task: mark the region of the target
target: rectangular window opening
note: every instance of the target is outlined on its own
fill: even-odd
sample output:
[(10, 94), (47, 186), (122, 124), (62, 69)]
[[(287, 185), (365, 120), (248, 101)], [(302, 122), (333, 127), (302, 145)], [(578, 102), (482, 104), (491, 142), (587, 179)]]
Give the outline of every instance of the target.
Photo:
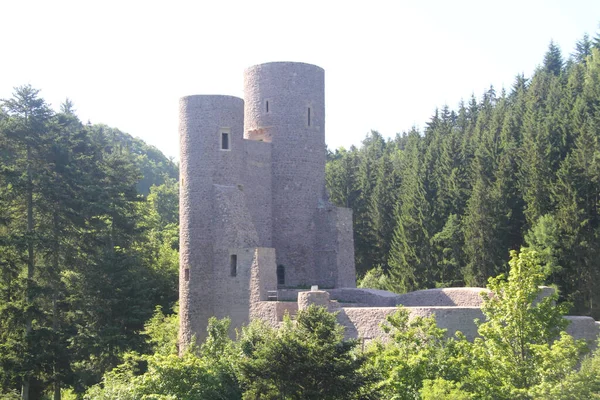
[(230, 275), (233, 277), (237, 276), (237, 255), (233, 254), (230, 257)]
[(285, 283), (285, 267), (282, 265), (278, 265), (276, 269), (276, 271), (277, 281), (278, 285), (284, 285)]
[(185, 268), (184, 271), (184, 279), (185, 281), (189, 281), (189, 268)]
[(308, 107), (308, 126), (312, 125), (311, 124), (311, 109), (312, 108)]
[(229, 133), (227, 132), (222, 132), (221, 135), (221, 149), (225, 150), (229, 150)]
[(269, 110), (269, 103), (270, 102), (266, 101), (266, 111), (268, 114)]

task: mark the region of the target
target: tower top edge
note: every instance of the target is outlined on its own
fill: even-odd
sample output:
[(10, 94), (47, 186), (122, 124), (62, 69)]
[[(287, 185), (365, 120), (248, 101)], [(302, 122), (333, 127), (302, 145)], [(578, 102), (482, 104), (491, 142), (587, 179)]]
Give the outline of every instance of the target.
[(275, 62), (270, 62), (253, 65), (245, 69), (247, 71), (254, 69), (266, 67), (266, 68), (271, 67), (306, 67), (318, 69), (324, 71), (324, 69), (318, 65), (307, 63), (302, 62), (286, 61), (273, 61)]
[(183, 96), (179, 99), (182, 101), (197, 100), (228, 100), (239, 101), (243, 102), (244, 100), (242, 98), (235, 96), (228, 95), (208, 94), (197, 94), (193, 95), (189, 95)]

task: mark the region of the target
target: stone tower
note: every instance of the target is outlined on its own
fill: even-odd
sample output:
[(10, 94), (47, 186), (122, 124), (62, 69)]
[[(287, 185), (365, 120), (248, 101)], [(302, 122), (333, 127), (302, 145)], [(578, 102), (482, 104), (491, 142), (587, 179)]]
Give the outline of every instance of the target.
[(272, 243), (277, 252), (277, 263), (280, 268), (280, 280), (291, 286), (305, 285), (316, 283), (314, 218), (318, 205), (325, 197), (325, 169), (326, 153), (324, 127), (324, 70), (314, 65), (295, 63), (270, 63), (247, 68), (244, 78), (245, 122), (246, 138), (260, 137), (271, 142), (272, 154)]
[(195, 335), (198, 340), (203, 339), (208, 319), (212, 316), (232, 318), (232, 329), (249, 322), (258, 302), (267, 302), (267, 292), (316, 285), (330, 288), (355, 287), (355, 276), (351, 210), (333, 207), (327, 200), (324, 177), (326, 156), (325, 147), (324, 70), (316, 66), (302, 63), (277, 62), (252, 66), (244, 74), (244, 100), (228, 96), (188, 96), (180, 99), (180, 342), (185, 345)]

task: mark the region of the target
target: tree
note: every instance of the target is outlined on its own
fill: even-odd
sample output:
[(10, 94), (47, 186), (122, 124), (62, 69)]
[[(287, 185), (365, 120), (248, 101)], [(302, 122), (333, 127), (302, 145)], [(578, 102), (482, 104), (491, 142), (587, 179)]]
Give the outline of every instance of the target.
[(258, 323), (253, 323), (243, 331), (240, 341), (242, 356), (239, 365), (240, 377), (244, 390), (244, 399), (347, 399), (358, 398), (369, 379), (360, 370), (366, 358), (354, 351), (358, 342), (353, 340), (348, 341), (343, 339), (343, 328), (337, 324), (335, 315), (328, 313), (326, 309), (312, 305), (299, 312), (295, 322), (287, 317), (283, 326), (277, 331)]
[(407, 145), (403, 155), (401, 180), (403, 185), (395, 211), (395, 228), (390, 251), (388, 258), (389, 272), (391, 279), (391, 289), (401, 293), (425, 287), (431, 283), (430, 269), (431, 265), (430, 258), (431, 254), (429, 225), (430, 221), (430, 205), (426, 195), (422, 161), (420, 149), (421, 141), (418, 133), (414, 131), (409, 134)]
[(577, 63), (585, 63), (587, 57), (591, 55), (593, 44), (589, 37), (589, 36), (586, 32), (583, 37), (578, 42), (577, 40), (575, 51), (572, 55), (574, 59)]
[(45, 200), (40, 196), (43, 186), (48, 182), (44, 179), (48, 174), (44, 171), (49, 128), (52, 112), (45, 102), (38, 96), (39, 92), (30, 86), (23, 86), (15, 89), (12, 99), (4, 100), (1, 105), (8, 117), (2, 121), (3, 153), (10, 154), (3, 172), (3, 178), (9, 189), (7, 201), (10, 205), (9, 214), (5, 215), (6, 227), (4, 244), (9, 247), (8, 251), (15, 257), (5, 261), (11, 266), (12, 274), (8, 274), (10, 280), (22, 276), (25, 295), (22, 299), (12, 298), (13, 312), (23, 313), (22, 324), (15, 325), (16, 331), (10, 334), (20, 345), (21, 361), (20, 381), (22, 382), (22, 396), (25, 400), (29, 399), (32, 380), (45, 365), (41, 357), (44, 353), (34, 347), (39, 341), (36, 336), (44, 334), (44, 326), (36, 326), (34, 322), (41, 311), (41, 304), (36, 273), (40, 240), (36, 227), (40, 215), (39, 202)]
[[(491, 294), (483, 293), (484, 301), (482, 310), (486, 318), (479, 326), (478, 332), (480, 337), (475, 339), (472, 349), (473, 363), (465, 388), (486, 398), (506, 399), (529, 398), (531, 390), (543, 382), (549, 381), (558, 382), (576, 366), (585, 348), (584, 342), (576, 342), (563, 331), (568, 322), (563, 317), (568, 307), (564, 304), (555, 304), (559, 296), (555, 293), (540, 299), (540, 288), (546, 276), (536, 253), (524, 247), (518, 255), (514, 250), (511, 254), (509, 277), (502, 275), (489, 280), (488, 288)], [(546, 367), (553, 363), (559, 363), (565, 368), (558, 371)]]
[(561, 52), (558, 46), (552, 40), (548, 47), (548, 49), (544, 57), (543, 66), (544, 71), (552, 74), (557, 76), (561, 74), (564, 62), (562, 56)]
[(443, 379), (454, 382), (460, 382), (468, 372), (469, 349), (471, 344), (459, 333), (456, 338), (446, 338), (446, 330), (438, 328), (434, 316), (424, 318), (419, 316), (411, 318), (408, 309), (399, 308), (396, 313), (388, 317), (382, 327), (390, 336), (389, 343), (376, 342), (367, 350), (369, 367), (378, 373), (378, 380), (375, 384), (375, 390), (385, 399), (410, 399), (419, 398), (419, 392), (423, 387), (426, 380)]

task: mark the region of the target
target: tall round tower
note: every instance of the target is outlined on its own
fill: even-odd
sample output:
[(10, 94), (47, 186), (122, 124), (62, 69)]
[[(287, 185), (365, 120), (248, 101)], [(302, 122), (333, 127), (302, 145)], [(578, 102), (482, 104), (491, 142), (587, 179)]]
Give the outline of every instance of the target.
[(180, 321), (179, 342), (187, 346), (195, 333), (200, 340), (205, 334), (209, 317), (215, 315), (214, 302), (215, 280), (220, 274), (214, 268), (229, 261), (215, 260), (219, 253), (214, 238), (216, 228), (213, 219), (215, 212), (215, 185), (236, 185), (242, 168), (243, 138), (243, 111), (244, 103), (242, 99), (229, 96), (197, 95), (180, 98), (179, 107), (180, 123), (179, 127), (180, 143)]
[(324, 173), (326, 161), (324, 99), (324, 70), (317, 66), (303, 63), (283, 62), (274, 62), (254, 66), (247, 69), (244, 76), (245, 122), (244, 135), (247, 139), (272, 142), (272, 231), (273, 247), (277, 249), (278, 284), (288, 286), (308, 285), (315, 282), (315, 227), (314, 218), (318, 206), (324, 197), (325, 187)]

